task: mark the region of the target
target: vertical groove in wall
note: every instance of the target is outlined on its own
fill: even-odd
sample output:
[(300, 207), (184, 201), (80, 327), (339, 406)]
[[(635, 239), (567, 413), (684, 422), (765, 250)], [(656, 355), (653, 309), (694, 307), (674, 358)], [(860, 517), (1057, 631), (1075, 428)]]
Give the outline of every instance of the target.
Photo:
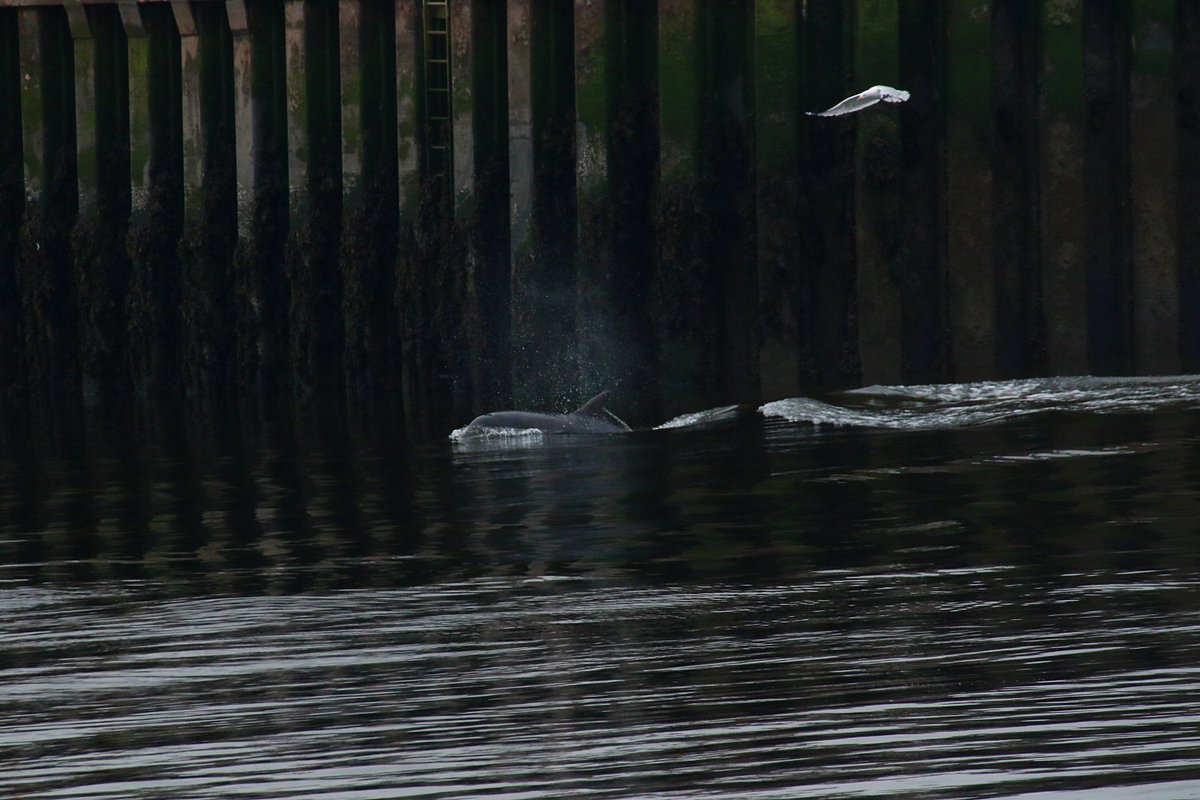
[(415, 430), (424, 427), (430, 421), (425, 412), (434, 404), (432, 393), (438, 384), (428, 373), (428, 354), (432, 346), (425, 322), (420, 316), (424, 282), (421, 277), (422, 218), (429, 206), (423, 181), (425, 134), (423, 122), (424, 52), (421, 3), (410, 0), (395, 0), (393, 7), (395, 34), (395, 70), (398, 209), (393, 303), (398, 323), (396, 350), (405, 423)]
[[(237, 210), (232, 55), (232, 39), (224, 3), (196, 3), (192, 10), (195, 27), (192, 61), (185, 56), (183, 67), (185, 84), (185, 148), (185, 224), (180, 251), (182, 278), (182, 304), (187, 390), (192, 401), (226, 408), (232, 401), (235, 390), (236, 316), (233, 258), (237, 234)], [(199, 183), (193, 182), (198, 171)]]
[(1177, 227), (1178, 237), (1178, 305), (1180, 317), (1179, 344), (1182, 370), (1192, 375), (1200, 371), (1200, 223), (1200, 148), (1200, 5), (1190, 0), (1178, 0), (1176, 5), (1177, 21), (1177, 87), (1179, 103), (1178, 112), (1178, 172), (1174, 180), (1178, 196)]
[(63, 7), (23, 9), (21, 15), (23, 144), (25, 153), (26, 199), (18, 277), (30, 398), (34, 408), (69, 420), (80, 398), (78, 313), (70, 239), (77, 212), (77, 166), (75, 140), (74, 67), (72, 39)]
[(671, 414), (703, 408), (714, 393), (711, 386), (717, 368), (711, 343), (712, 320), (719, 319), (721, 308), (709, 288), (711, 240), (714, 231), (707, 218), (700, 169), (700, 144), (703, 59), (701, 14), (704, 0), (659, 0), (657, 7), (658, 158), (656, 191), (654, 200), (655, 262), (651, 288), (651, 314), (657, 350), (664, 355), (659, 367), (665, 413)]
[(471, 80), (475, 112), (472, 119), (475, 153), (472, 160), (475, 203), (469, 234), (469, 266), (474, 297), (472, 311), (477, 332), (472, 355), (476, 410), (499, 408), (511, 403), (512, 356), (510, 306), (509, 179), (506, 6), (484, 0), (471, 0), (473, 54)]
[(512, 391), (514, 402), (528, 400), (526, 365), (529, 358), (528, 309), (530, 290), (527, 286), (526, 272), (533, 257), (531, 222), (534, 153), (531, 62), (533, 43), (532, 30), (533, 0), (513, 0), (506, 4), (506, 63), (507, 133), (509, 184), (510, 304), (509, 308), (512, 355)]
[[(1004, 270), (1013, 270), (1015, 262), (1002, 265), (1000, 260), (1011, 255), (998, 239), (995, 194), (1012, 196), (1005, 173), (996, 167), (993, 146), (997, 138), (993, 123), (994, 99), (999, 93), (994, 83), (1004, 66), (993, 64), (993, 4), (992, 0), (971, 0), (947, 5), (946, 102), (947, 106), (946, 219), (972, 222), (946, 225), (947, 283), (953, 377), (962, 382), (995, 376), (997, 359), (997, 276)], [(1010, 101), (1005, 107), (1008, 113), (1015, 113)], [(998, 55), (1009, 56), (1007, 49)]]
[(950, 375), (947, 301), (943, 237), (946, 221), (944, 200), (945, 126), (944, 78), (945, 34), (945, 4), (931, 0), (901, 0), (899, 37), (903, 45), (899, 56), (902, 85), (912, 92), (912, 100), (903, 106), (901, 138), (903, 161), (900, 189), (902, 232), (901, 254), (897, 264), (901, 298), (901, 379), (912, 384), (944, 380)]
[(800, 136), (802, 97), (800, 78), (802, 7), (793, 0), (757, 0), (754, 4), (753, 68), (754, 72), (756, 249), (759, 316), (758, 354), (760, 389), (765, 400), (796, 396), (800, 391), (800, 290), (797, 263), (802, 246), (800, 210)]
[(176, 407), (181, 403), (180, 286), (177, 249), (183, 222), (183, 189), (180, 56), (179, 39), (171, 9), (164, 5), (143, 5), (128, 9), (133, 16), (125, 20), (129, 75), (132, 209), (126, 246), (131, 260), (128, 316), (130, 353), (136, 396), (148, 406)]
[(290, 294), (290, 347), (297, 397), (301, 404), (315, 410), (339, 410), (343, 395), (343, 344), (342, 287), (338, 254), (340, 245), (342, 204), (339, 42), (338, 4), (309, 0), (292, 0), (288, 5), (288, 74), (291, 180), (292, 229), (288, 251)]
[(720, 315), (708, 323), (714, 327), (712, 372), (708, 380), (712, 399), (735, 396), (753, 402), (759, 397), (757, 346), (757, 275), (753, 255), (755, 228), (754, 201), (754, 95), (750, 45), (753, 28), (750, 9), (738, 0), (703, 0), (704, 87), (701, 111), (700, 168), (705, 192), (702, 199), (713, 239), (708, 254), (712, 279), (706, 290), (715, 293), (714, 306)]
[(614, 170), (614, 209), (619, 222), (614, 243), (616, 308), (621, 320), (618, 334), (628, 345), (620, 354), (627, 361), (614, 388), (629, 400), (621, 406), (635, 421), (661, 420), (662, 395), (658, 354), (650, 312), (656, 233), (653, 222), (659, 155), (659, 98), (657, 48), (657, 4), (640, 0), (618, 0), (619, 21), (611, 28), (609, 45), (618, 78), (610, 95), (612, 128), (608, 137), (609, 160)]
[(1083, 374), (1088, 372), (1087, 355), (1088, 343), (1086, 271), (1086, 230), (1084, 144), (1086, 121), (1084, 69), (1083, 0), (1070, 3), (1044, 4), (1038, 21), (1041, 56), (1040, 63), (1038, 133), (1039, 168), (1038, 175), (1038, 257), (1040, 261), (1046, 348), (1046, 368), (1050, 374)]
[[(854, 117), (807, 117), (802, 132), (802, 177), (804, 188), (805, 245), (800, 254), (802, 273), (800, 311), (804, 355), (800, 378), (805, 385), (827, 387), (856, 385), (861, 375), (856, 322), (855, 146)], [(804, 18), (805, 104), (816, 110), (834, 105), (849, 93), (846, 78), (851, 71), (850, 6), (842, 0), (815, 0), (807, 3)], [(891, 114), (896, 112), (879, 108), (874, 113)]]
[[(900, 124), (904, 117), (901, 109), (885, 113), (861, 114), (856, 122), (855, 246), (857, 286), (856, 313), (862, 382), (885, 384), (899, 382), (901, 372), (901, 324), (899, 259), (903, 242), (901, 204), (903, 158)], [(856, 0), (854, 19), (854, 86), (885, 84), (911, 89), (900, 77), (899, 0)]]
[(1085, 3), (1083, 12), (1085, 73), (1084, 80), (1087, 125), (1084, 147), (1089, 370), (1102, 375), (1127, 375), (1133, 370), (1132, 345), (1132, 287), (1130, 242), (1129, 97), (1129, 18), (1125, 4)]
[(613, 61), (614, 51), (607, 46), (619, 21), (614, 0), (603, 2), (574, 2), (575, 88), (575, 116), (577, 123), (575, 159), (578, 236), (576, 300), (577, 328), (581, 382), (584, 388), (613, 385), (620, 350), (615, 341), (615, 321), (610, 297), (613, 288), (609, 280), (615, 265), (613, 246), (617, 218), (612, 207), (615, 169), (609, 157), (608, 138), (613, 125), (610, 95), (615, 94), (616, 66)]
[(235, 268), (238, 339), (237, 372), (245, 401), (255, 401), (264, 412), (287, 394), (287, 283), (283, 269), (288, 227), (286, 64), (284, 49), (284, 17), (282, 5), (266, 0), (245, 0), (243, 27), (235, 31), (235, 105), (237, 117), (238, 210), (239, 246)]
[(1132, 303), (1133, 370), (1139, 374), (1176, 374), (1180, 366), (1179, 349), (1169, 344), (1178, 337), (1179, 323), (1178, 183), (1179, 123), (1175, 0), (1145, 0), (1132, 5), (1132, 49), (1130, 60), (1130, 171)]
[(80, 61), (76, 63), (77, 81), (90, 80), (92, 90), (83, 109), (77, 97), (76, 112), (81, 144), (86, 134), (92, 153), (85, 153), (80, 144), (80, 161), (94, 164), (87, 178), (80, 174), (81, 209), (72, 236), (76, 288), (81, 316), (80, 351), (85, 397), (109, 404), (118, 404), (128, 395), (126, 346), (127, 338), (126, 312), (130, 270), (126, 241), (131, 206), (130, 167), (128, 55), (126, 39), (116, 6), (95, 6), (87, 8), (88, 39), (75, 38), (76, 53), (88, 52), (89, 75), (79, 75)]
[(22, 348), (20, 342), (20, 303), (17, 282), (20, 222), (24, 207), (23, 161), (21, 127), (21, 70), (18, 21), (18, 10), (14, 8), (0, 8), (0, 412), (18, 408), (21, 389), (20, 372)]
[(1045, 346), (1042, 322), (1040, 266), (1037, 247), (1038, 173), (1037, 148), (1038, 126), (1038, 76), (1040, 69), (1038, 4), (1033, 0), (995, 0), (993, 16), (994, 172), (1003, 178), (994, 184), (995, 333), (996, 377), (1005, 378), (1042, 374), (1045, 369)]
[(612, 389), (628, 417), (646, 420), (658, 414), (659, 390), (653, 355), (653, 330), (647, 317), (654, 248), (651, 201), (657, 160), (656, 16), (653, 4), (611, 0), (603, 4), (576, 3), (576, 104), (579, 136), (576, 143), (576, 172), (578, 207), (578, 318), (581, 382), (585, 394), (604, 388)]
[(346, 336), (345, 353), (347, 389), (353, 410), (366, 414), (382, 410), (391, 397), (397, 396), (398, 357), (391, 352), (398, 325), (393, 301), (396, 255), (396, 220), (398, 204), (398, 168), (396, 150), (395, 20), (393, 6), (364, 1), (353, 6), (357, 14), (342, 14), (342, 64), (343, 174), (351, 161), (358, 166), (353, 186), (345, 177), (343, 230), (340, 249), (341, 271), (344, 282), (343, 311)]
[(528, 241), (514, 243), (517, 249), (513, 265), (513, 305), (514, 389), (519, 404), (537, 407), (566, 407), (578, 398), (578, 363), (575, 304), (576, 299), (575, 252), (576, 235), (574, 97), (573, 7), (553, 0), (531, 0), (528, 18), (531, 163)]

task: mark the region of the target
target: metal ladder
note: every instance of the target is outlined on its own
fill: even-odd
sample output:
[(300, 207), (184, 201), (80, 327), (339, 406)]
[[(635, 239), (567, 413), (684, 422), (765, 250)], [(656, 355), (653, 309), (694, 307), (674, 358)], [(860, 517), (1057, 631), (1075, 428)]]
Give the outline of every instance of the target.
[(446, 192), (447, 199), (452, 184), (451, 81), (449, 14), (447, 0), (425, 0), (422, 5), (425, 84), (425, 141), (427, 174), (430, 180), (439, 182)]

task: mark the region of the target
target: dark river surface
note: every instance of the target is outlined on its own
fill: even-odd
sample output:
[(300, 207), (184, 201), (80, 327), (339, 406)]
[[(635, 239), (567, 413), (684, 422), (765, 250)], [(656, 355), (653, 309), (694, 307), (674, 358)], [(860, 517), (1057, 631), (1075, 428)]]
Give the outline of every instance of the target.
[(1200, 377), (1148, 380), (1063, 379), (932, 387), (876, 387), (830, 397), (700, 413), (630, 435), (561, 437), (514, 436), (405, 445), (394, 435), (209, 428), (148, 439), (105, 428), (57, 448), (8, 446), (0, 459), (0, 796), (30, 798), (851, 798), (1200, 798)]

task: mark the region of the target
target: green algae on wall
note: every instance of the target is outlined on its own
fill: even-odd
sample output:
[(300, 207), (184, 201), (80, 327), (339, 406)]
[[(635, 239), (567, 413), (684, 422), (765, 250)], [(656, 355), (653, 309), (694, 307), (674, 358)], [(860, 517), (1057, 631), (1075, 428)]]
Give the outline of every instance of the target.
[(1039, 57), (1037, 43), (1040, 20), (1035, 0), (993, 0), (992, 56), (994, 61), (992, 155), (994, 174), (1000, 178), (993, 185), (995, 320), (994, 344), (996, 367), (992, 374), (1005, 378), (1044, 373), (1046, 361), (1046, 340), (1041, 301), (1041, 272), (1037, 234), (1038, 131), (1037, 124)]

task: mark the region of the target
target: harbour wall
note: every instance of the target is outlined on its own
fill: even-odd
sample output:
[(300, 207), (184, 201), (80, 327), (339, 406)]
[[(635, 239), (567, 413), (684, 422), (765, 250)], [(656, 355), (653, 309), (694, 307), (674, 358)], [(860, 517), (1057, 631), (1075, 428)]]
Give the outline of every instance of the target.
[[(1182, 0), (1091, 2), (1076, 0), (509, 0), (266, 0), (44, 3), (0, 2), (0, 394), (7, 409), (69, 417), (92, 408), (308, 410), (322, 413), (401, 416), (412, 430), (446, 430), (482, 410), (510, 406), (562, 409), (604, 387), (633, 421), (647, 424), (681, 411), (871, 383), (923, 383), (1062, 374), (1153, 374), (1200, 371), (1200, 9)], [(805, 116), (875, 82), (911, 90), (912, 101), (838, 119)]]

